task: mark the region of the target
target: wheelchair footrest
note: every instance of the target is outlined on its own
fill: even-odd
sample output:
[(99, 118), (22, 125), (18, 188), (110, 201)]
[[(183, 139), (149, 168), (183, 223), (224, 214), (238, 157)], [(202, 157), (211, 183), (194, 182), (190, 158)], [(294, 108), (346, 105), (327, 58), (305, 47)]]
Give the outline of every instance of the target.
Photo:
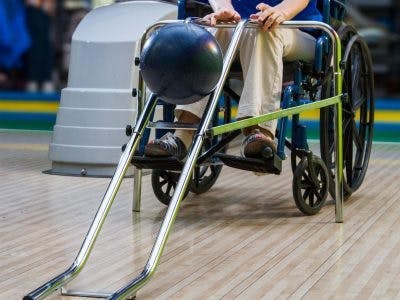
[(132, 161), (131, 161), (133, 165), (139, 169), (153, 169), (176, 170), (181, 170), (184, 164), (183, 162), (179, 160), (175, 157), (157, 157), (137, 156), (133, 156)]
[(226, 165), (230, 167), (250, 171), (264, 173), (270, 173), (280, 175), (282, 168), (282, 161), (280, 157), (275, 154), (270, 158), (268, 159), (246, 158), (238, 156), (231, 155), (219, 153), (214, 156), (216, 156)]

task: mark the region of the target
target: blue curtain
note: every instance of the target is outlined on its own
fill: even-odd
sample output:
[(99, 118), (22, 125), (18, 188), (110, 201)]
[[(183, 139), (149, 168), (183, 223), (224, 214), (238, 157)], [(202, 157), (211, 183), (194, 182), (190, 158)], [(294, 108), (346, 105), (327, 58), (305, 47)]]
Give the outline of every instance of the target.
[(21, 57), (25, 51), (30, 47), (30, 39), (27, 30), (25, 20), (25, 11), (23, 3), (21, 0), (1, 0), (0, 3), (0, 67), (7, 69), (18, 67), (20, 64)]

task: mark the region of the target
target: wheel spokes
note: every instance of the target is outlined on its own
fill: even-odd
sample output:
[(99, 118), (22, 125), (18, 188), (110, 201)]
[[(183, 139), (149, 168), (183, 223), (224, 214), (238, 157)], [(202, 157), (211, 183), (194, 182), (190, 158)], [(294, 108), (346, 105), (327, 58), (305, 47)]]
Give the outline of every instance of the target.
[(304, 179), (305, 179), (310, 186), (313, 186), (313, 181), (309, 173), (308, 174), (308, 170), (305, 170), (303, 174)]
[(316, 192), (315, 194), (317, 198), (318, 202), (318, 203), (324, 200), (322, 199), (324, 198), (322, 198), (320, 193)]
[(351, 120), (352, 133), (353, 137), (354, 144), (355, 144), (358, 151), (362, 151), (364, 147), (364, 140), (362, 132), (359, 134), (355, 120)]
[(167, 196), (168, 194), (169, 196), (172, 189), (174, 186), (175, 185), (171, 182), (169, 182), (167, 186), (166, 192)]
[(310, 207), (314, 207), (314, 203), (315, 205), (314, 200), (314, 194), (315, 194), (313, 190), (312, 190), (310, 194), (309, 201), (309, 203)]
[(306, 188), (304, 194), (303, 195), (303, 199), (307, 199), (310, 194), (311, 190), (310, 188)]

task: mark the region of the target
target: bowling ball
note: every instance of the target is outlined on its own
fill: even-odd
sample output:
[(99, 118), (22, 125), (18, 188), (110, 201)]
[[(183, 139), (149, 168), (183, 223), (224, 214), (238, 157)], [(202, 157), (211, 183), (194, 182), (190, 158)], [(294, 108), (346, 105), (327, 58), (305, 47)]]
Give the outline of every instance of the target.
[(172, 23), (164, 26), (153, 32), (144, 44), (140, 58), (140, 70), (144, 80), (149, 90), (157, 95), (166, 102), (174, 104), (189, 104), (197, 101), (211, 93), (214, 89), (221, 75), (223, 60), (222, 52), (218, 43), (213, 35), (203, 27), (192, 23)]

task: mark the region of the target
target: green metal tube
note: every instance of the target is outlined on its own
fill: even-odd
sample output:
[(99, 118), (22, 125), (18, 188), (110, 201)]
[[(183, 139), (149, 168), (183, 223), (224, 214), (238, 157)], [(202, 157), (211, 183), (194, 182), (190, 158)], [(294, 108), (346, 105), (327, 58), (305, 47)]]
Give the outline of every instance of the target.
[(337, 104), (341, 101), (341, 96), (333, 96), (335, 97), (328, 98), (324, 100), (318, 101), (311, 103), (289, 108), (269, 113), (255, 117), (249, 118), (231, 123), (218, 126), (211, 128), (209, 132), (212, 136), (219, 135), (232, 131), (245, 128), (250, 126), (259, 124), (267, 121), (292, 115), (301, 113), (302, 112), (329, 106)]

